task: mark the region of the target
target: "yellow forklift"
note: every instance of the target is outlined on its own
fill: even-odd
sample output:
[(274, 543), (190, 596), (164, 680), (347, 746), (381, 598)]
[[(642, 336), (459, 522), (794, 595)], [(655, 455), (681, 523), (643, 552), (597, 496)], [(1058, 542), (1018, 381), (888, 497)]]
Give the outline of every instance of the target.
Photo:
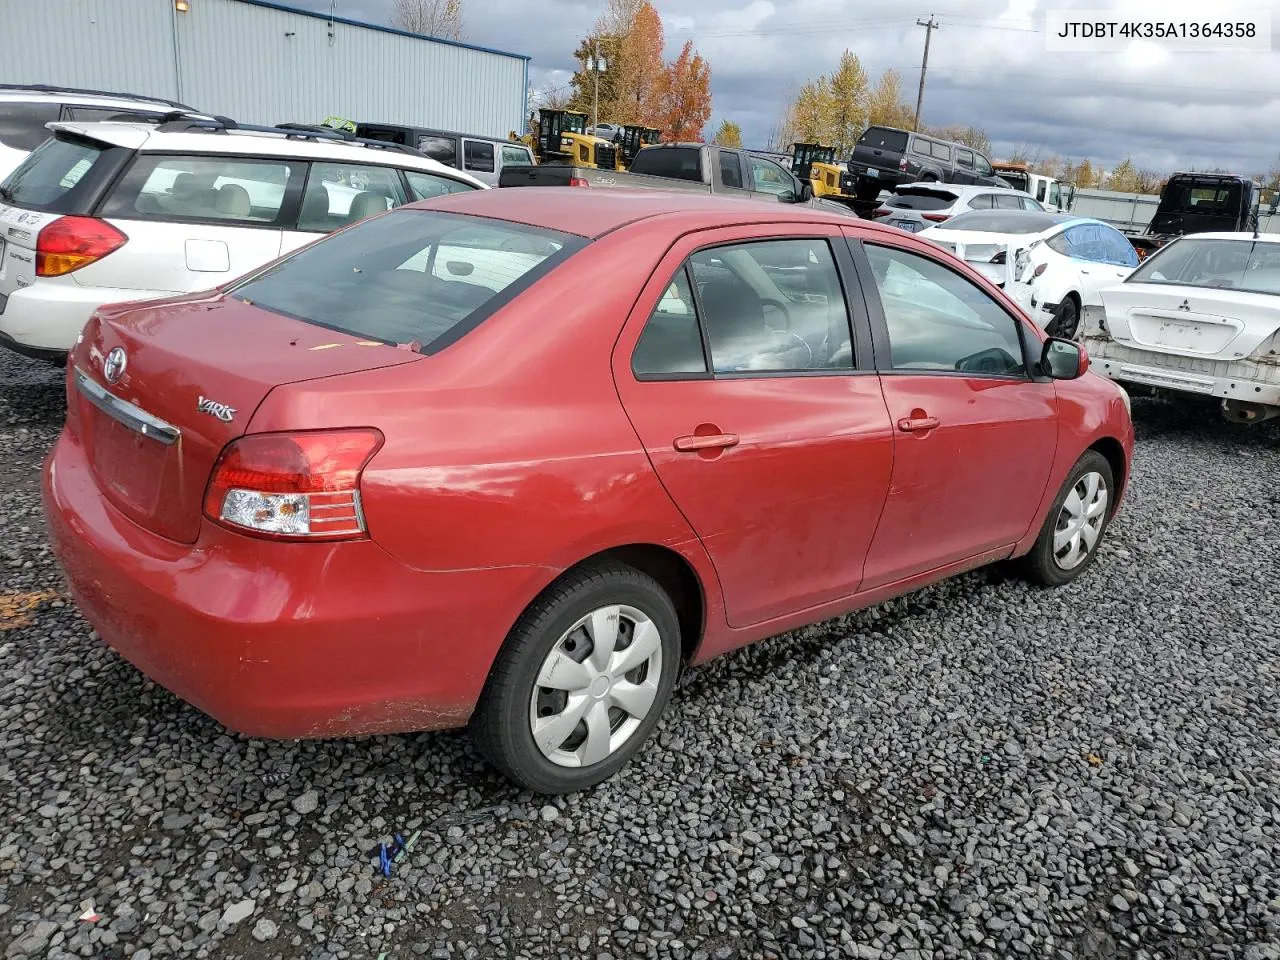
[(835, 148), (812, 143), (794, 143), (792, 158), (792, 172), (802, 180), (811, 181), (815, 197), (822, 197), (850, 205), (856, 200), (852, 179), (846, 177), (847, 170), (836, 161)]

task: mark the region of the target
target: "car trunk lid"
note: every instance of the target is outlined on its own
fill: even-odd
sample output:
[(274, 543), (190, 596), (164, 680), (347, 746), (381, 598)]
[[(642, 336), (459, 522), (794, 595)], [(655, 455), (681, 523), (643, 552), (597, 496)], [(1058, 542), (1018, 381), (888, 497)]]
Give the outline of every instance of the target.
[(1106, 311), (1107, 328), (1113, 339), (1136, 347), (1222, 360), (1239, 360), (1250, 356), (1280, 328), (1280, 298), (1239, 291), (1167, 284), (1126, 283), (1104, 289), (1099, 293)]
[(420, 354), (317, 327), (222, 296), (203, 294), (159, 302), (104, 308), (87, 326), (83, 341), (72, 352), (69, 376), (69, 426), (79, 437), (103, 495), (129, 519), (160, 536), (189, 544), (197, 539), (201, 525), (202, 501), (212, 468), (223, 447), (244, 433), (262, 399), (276, 386), (420, 360)]

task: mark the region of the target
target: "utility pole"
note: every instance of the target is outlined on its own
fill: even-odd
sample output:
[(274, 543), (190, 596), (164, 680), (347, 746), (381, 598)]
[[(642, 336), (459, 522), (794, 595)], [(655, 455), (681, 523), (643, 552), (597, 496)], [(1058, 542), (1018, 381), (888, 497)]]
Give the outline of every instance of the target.
[(599, 75), (602, 69), (599, 51), (599, 39), (592, 37), (592, 46), (591, 63), (594, 82), (593, 107), (593, 117), (592, 122), (593, 132), (599, 121), (598, 115), (599, 109)]
[(918, 25), (926, 28), (926, 37), (918, 93), (913, 130), (918, 131), (920, 122), (921, 109), (922, 105), (931, 35), (934, 30), (939, 28), (939, 24), (934, 22), (934, 17), (932, 13), (928, 21), (916, 20)]

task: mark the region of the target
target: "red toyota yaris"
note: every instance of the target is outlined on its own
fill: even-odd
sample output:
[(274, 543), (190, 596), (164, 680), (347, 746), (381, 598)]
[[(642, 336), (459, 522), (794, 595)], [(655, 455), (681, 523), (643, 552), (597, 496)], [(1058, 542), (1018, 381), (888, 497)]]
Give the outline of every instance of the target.
[(100, 309), (68, 361), (68, 421), (45, 467), (44, 496), (53, 542), (81, 610), (107, 643), (157, 681), (236, 731), (264, 737), (323, 737), (470, 726), (484, 754), (509, 777), (541, 793), (581, 790), (615, 773), (652, 733), (681, 668), (759, 639), (889, 598), (990, 562), (1012, 559), (1036, 582), (1063, 585), (1088, 568), (1126, 487), (1133, 439), (1126, 394), (1088, 369), (1080, 345), (1046, 338), (999, 290), (945, 251), (902, 232), (812, 208), (698, 195), (546, 188), (476, 191), (401, 208), (350, 227), (213, 293)]

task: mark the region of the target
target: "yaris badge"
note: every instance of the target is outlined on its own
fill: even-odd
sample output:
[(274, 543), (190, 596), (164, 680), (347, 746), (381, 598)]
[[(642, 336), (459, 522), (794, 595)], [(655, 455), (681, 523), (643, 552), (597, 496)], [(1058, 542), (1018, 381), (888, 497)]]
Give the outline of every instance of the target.
[(236, 414), (235, 409), (225, 404), (200, 396), (198, 400), (198, 412), (213, 416), (224, 422), (231, 422)]
[(115, 384), (122, 378), (127, 366), (127, 357), (125, 351), (120, 347), (115, 347), (107, 355), (103, 364), (103, 374), (108, 384)]

